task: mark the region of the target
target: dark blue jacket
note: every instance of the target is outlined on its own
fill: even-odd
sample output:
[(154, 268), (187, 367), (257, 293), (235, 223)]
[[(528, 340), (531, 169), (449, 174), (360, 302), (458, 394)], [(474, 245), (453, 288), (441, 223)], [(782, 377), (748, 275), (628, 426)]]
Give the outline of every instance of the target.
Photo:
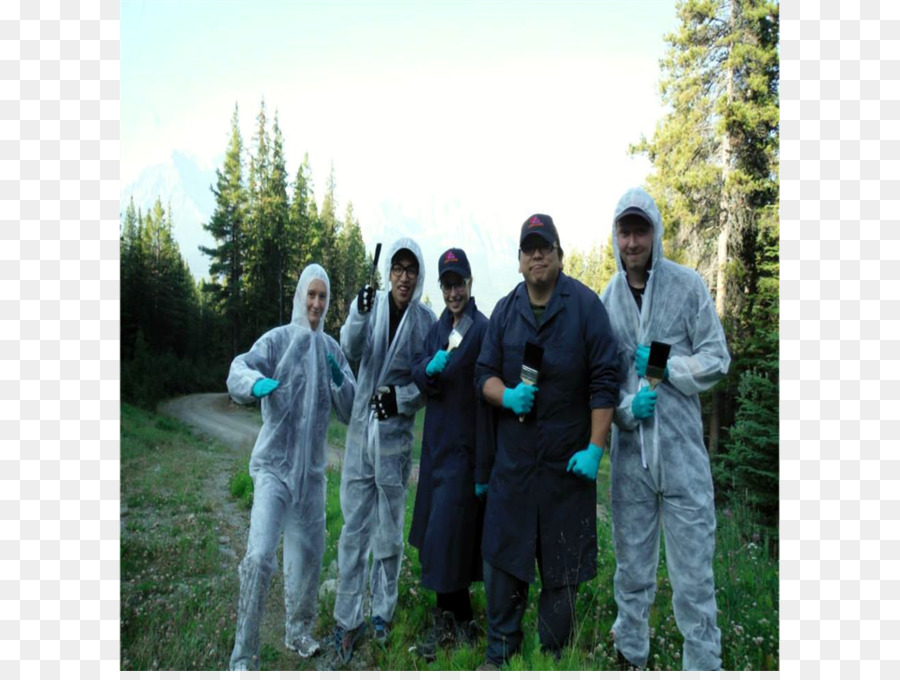
[(424, 369), (438, 350), (447, 348), (453, 317), (446, 309), (427, 334), (423, 352), (413, 359), (413, 380), (427, 399), (420, 470), (409, 540), (419, 551), (423, 586), (437, 592), (448, 593), (468, 587), (471, 582), (482, 579), (480, 544), (484, 505), (474, 495), (476, 457), (485, 458), (492, 456), (486, 450), (493, 447), (492, 408), (476, 394), (474, 383), (474, 368), (489, 321), (471, 299), (464, 312), (474, 320), (461, 344), (452, 354), (444, 371), (436, 376), (426, 376)]
[(535, 405), (523, 424), (513, 412), (504, 408), (498, 412), (496, 456), (491, 467), (482, 546), (485, 561), (523, 581), (533, 582), (535, 557), (541, 560), (542, 584), (552, 588), (591, 580), (596, 574), (596, 484), (582, 480), (566, 470), (570, 456), (588, 446), (591, 433), (591, 408), (615, 408), (618, 393), (617, 346), (606, 312), (596, 293), (561, 272), (539, 327), (532, 311), (524, 281), (496, 304), (476, 367), (475, 382), (480, 395), (487, 378), (499, 376), (508, 388), (518, 385), (526, 340), (544, 347)]

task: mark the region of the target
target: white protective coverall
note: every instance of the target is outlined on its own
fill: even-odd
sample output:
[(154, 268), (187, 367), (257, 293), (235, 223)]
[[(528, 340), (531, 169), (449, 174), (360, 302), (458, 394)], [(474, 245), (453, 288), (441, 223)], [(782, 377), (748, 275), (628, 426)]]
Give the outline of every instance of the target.
[[(340, 498), (344, 522), (338, 548), (339, 581), (334, 611), (336, 623), (349, 632), (364, 622), (363, 609), (369, 553), (373, 558), (371, 578), (371, 614), (390, 623), (397, 601), (399, 572), (404, 543), (404, 514), (412, 451), (415, 414), (426, 402), (414, 381), (411, 373), (414, 355), (424, 347), (425, 338), (436, 317), (432, 310), (420, 302), (426, 274), (423, 258), (418, 244), (410, 238), (400, 238), (387, 250), (384, 267), (384, 280), (390, 282), (391, 260), (398, 251), (406, 248), (418, 259), (419, 273), (414, 292), (392, 340), (389, 344), (390, 290), (376, 292), (372, 309), (367, 314), (359, 314), (356, 299), (351, 304), (349, 314), (340, 334), (342, 348), (349, 359), (359, 361), (358, 384), (347, 434), (341, 481)], [(377, 387), (395, 385), (398, 415), (379, 421), (369, 406)]]
[[(721, 667), (721, 637), (717, 623), (713, 568), (716, 522), (712, 479), (708, 453), (704, 444), (699, 393), (710, 388), (728, 372), (730, 360), (724, 333), (706, 284), (695, 271), (665, 259), (662, 246), (663, 224), (655, 202), (643, 188), (629, 189), (617, 203), (613, 224), (613, 250), (619, 270), (601, 296), (619, 343), (620, 395), (612, 432), (611, 461), (611, 500), (616, 569), (613, 586), (618, 612), (613, 628), (616, 648), (634, 665), (645, 666), (649, 651), (649, 610), (655, 598), (661, 514), (664, 528), (668, 573), (672, 584), (675, 620), (684, 638), (683, 670), (713, 670)], [(654, 233), (651, 266), (640, 310), (629, 288), (616, 239), (617, 218), (632, 205), (640, 208), (651, 217)], [(647, 381), (638, 377), (635, 366), (636, 346), (657, 341), (671, 344), (667, 379), (657, 386), (656, 414), (639, 422), (631, 411), (632, 398)]]
[[(274, 328), (259, 338), (248, 352), (237, 356), (232, 362), (227, 380), (228, 392), (237, 403), (251, 403), (253, 383), (264, 377), (279, 381), (279, 387), (261, 399), (263, 424), (251, 455), (249, 470), (254, 483), (254, 496), (246, 555), (239, 566), (240, 586), (236, 639), (229, 667), (259, 669), (259, 628), (269, 581), (277, 565), (275, 554), (282, 529), (285, 603), (285, 644), (295, 644), (305, 635), (311, 635), (316, 617), (318, 588), (325, 542), (326, 438), (332, 403), (340, 420), (348, 422), (355, 392), (355, 378), (338, 343), (323, 332), (330, 296), (330, 283), (324, 268), (314, 263), (303, 270), (294, 297), (291, 323)], [(315, 278), (324, 282), (328, 296), (316, 331), (310, 329), (306, 304), (308, 288)], [(340, 388), (332, 380), (326, 354), (331, 353), (339, 363), (344, 377)]]

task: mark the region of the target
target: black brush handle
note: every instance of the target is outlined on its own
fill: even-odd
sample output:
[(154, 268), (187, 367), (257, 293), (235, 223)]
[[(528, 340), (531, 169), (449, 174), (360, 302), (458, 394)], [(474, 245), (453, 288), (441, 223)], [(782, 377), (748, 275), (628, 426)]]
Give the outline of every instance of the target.
[(382, 246), (380, 242), (375, 245), (376, 246), (371, 273), (370, 280), (372, 286), (374, 289), (375, 281), (375, 276)]

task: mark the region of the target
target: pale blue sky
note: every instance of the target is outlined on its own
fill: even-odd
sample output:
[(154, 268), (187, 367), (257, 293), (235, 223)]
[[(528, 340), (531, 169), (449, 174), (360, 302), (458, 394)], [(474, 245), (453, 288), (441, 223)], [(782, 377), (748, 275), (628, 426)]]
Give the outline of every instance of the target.
[(380, 201), (389, 200), (410, 209), (436, 199), (459, 201), (480, 223), (514, 231), (530, 212), (553, 214), (567, 243), (581, 247), (605, 241), (615, 201), (627, 187), (640, 182), (650, 168), (645, 159), (629, 159), (626, 147), (652, 132), (660, 113), (658, 61), (664, 52), (663, 35), (676, 27), (674, 1), (616, 2), (226, 2), (122, 0), (121, 7), (121, 168), (123, 185), (135, 179), (143, 167), (165, 160), (176, 148), (210, 167), (226, 148), (233, 106), (238, 103), (245, 148), (249, 148), (262, 97), (270, 117), (278, 110), (290, 176), (308, 151), (319, 201), (331, 162), (335, 166), (339, 210), (351, 199), (365, 234)]

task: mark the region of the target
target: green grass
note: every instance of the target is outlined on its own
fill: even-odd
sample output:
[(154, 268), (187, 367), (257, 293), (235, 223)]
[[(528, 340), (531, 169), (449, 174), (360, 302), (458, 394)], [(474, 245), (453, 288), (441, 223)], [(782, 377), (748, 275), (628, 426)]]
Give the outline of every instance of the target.
[[(249, 451), (236, 454), (198, 437), (177, 422), (123, 404), (122, 413), (122, 504), (128, 508), (122, 531), (122, 670), (191, 669), (226, 669), (233, 643), (238, 584), (237, 565), (245, 550), (246, 532), (229, 529), (220, 514), (232, 513), (247, 526), (252, 487), (246, 474)], [(719, 512), (715, 567), (724, 668), (736, 670), (778, 670), (778, 550), (740, 506)], [(605, 456), (598, 477), (598, 577), (579, 588), (576, 637), (559, 662), (540, 652), (535, 611), (539, 583), (532, 587), (523, 626), (525, 636), (522, 651), (509, 662), (510, 670), (612, 670), (615, 662), (609, 631), (617, 613), (611, 588), (614, 570), (609, 513), (609, 463)], [(354, 669), (429, 670), (473, 670), (483, 661), (485, 642), (440, 653), (435, 663), (425, 665), (410, 649), (430, 626), (429, 613), (435, 602), (434, 594), (419, 585), (420, 568), (416, 550), (407, 545), (400, 580), (398, 604), (387, 649), (365, 642), (356, 656)], [(680, 670), (682, 640), (671, 609), (671, 589), (663, 553), (660, 561), (658, 594), (651, 615), (650, 670)], [(270, 589), (261, 644), (262, 670), (316, 670), (315, 661), (303, 660), (283, 647), (283, 587), (279, 566)], [(342, 523), (339, 499), (339, 470), (327, 471), (326, 542), (322, 579), (336, 578), (337, 543)], [(317, 633), (326, 637), (332, 626), (333, 593), (320, 597)], [(484, 626), (485, 599), (482, 583), (472, 586), (473, 606), (480, 623)], [(406, 531), (410, 525), (415, 489), (411, 485), (406, 510)], [(341, 435), (346, 430), (333, 418), (328, 437)], [(220, 482), (219, 502), (211, 499), (209, 486)], [(417, 452), (421, 441), (421, 414), (417, 421)], [(223, 469), (217, 477), (210, 476), (217, 463)]]
[(199, 439), (177, 421), (122, 404), (121, 501), (125, 511), (121, 535), (121, 644), (123, 669), (206, 668), (221, 667), (222, 654), (229, 654), (234, 635), (232, 613), (237, 591), (233, 574), (222, 570), (219, 546), (220, 525), (212, 504), (201, 488), (219, 451), (207, 441)]

